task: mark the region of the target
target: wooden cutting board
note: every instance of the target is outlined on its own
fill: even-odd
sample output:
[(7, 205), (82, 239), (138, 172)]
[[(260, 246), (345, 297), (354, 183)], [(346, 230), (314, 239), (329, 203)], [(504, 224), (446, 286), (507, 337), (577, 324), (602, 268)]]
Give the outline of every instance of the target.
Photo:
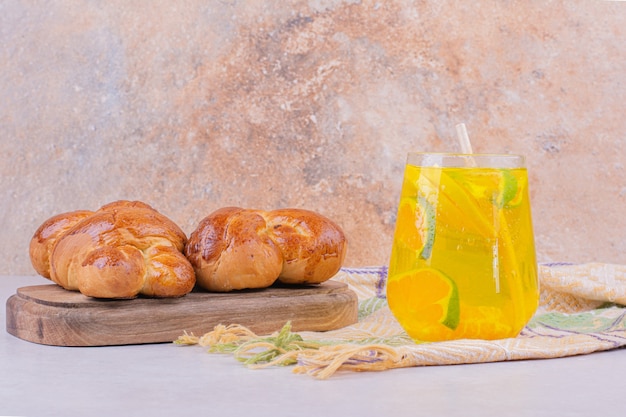
[(130, 300), (104, 300), (87, 297), (78, 292), (68, 291), (54, 284), (22, 287), (6, 301), (6, 328), (9, 333), (24, 340), (47, 345), (66, 346), (99, 346), (173, 342), (185, 331), (200, 336), (212, 330), (217, 325), (241, 324), (260, 335), (270, 334), (281, 329), (290, 320), (293, 331), (324, 331), (336, 329), (355, 323), (358, 315), (358, 302), (356, 294), (345, 284), (331, 280), (316, 286), (276, 286), (259, 290), (249, 290), (227, 293), (213, 293), (194, 291), (181, 298), (169, 299), (138, 298)]

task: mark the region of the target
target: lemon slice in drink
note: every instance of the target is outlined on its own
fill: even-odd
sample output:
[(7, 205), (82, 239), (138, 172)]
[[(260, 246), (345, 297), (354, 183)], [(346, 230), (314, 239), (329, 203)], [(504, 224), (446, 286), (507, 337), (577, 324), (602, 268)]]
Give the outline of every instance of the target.
[(390, 308), (398, 319), (400, 323), (409, 327), (416, 326), (426, 326), (438, 323), (452, 330), (456, 329), (460, 320), (460, 307), (458, 289), (455, 282), (438, 270), (431, 268), (422, 268), (404, 273), (391, 278), (387, 284), (387, 295)]
[(402, 198), (399, 205), (396, 223), (396, 232), (395, 239), (405, 247), (417, 253), (420, 258), (425, 259), (430, 258), (435, 237), (435, 212), (433, 206), (423, 197), (418, 194), (417, 198)]

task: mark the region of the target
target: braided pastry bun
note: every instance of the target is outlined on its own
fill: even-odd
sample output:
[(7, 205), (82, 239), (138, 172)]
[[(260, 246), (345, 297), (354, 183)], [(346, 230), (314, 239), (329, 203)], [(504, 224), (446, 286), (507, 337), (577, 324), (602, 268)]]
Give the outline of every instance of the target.
[(223, 292), (234, 290), (268, 287), (276, 281), (289, 284), (318, 284), (331, 278), (339, 271), (345, 257), (347, 246), (346, 239), (341, 228), (324, 216), (311, 211), (300, 209), (283, 209), (271, 211), (252, 210), (233, 207), (226, 207), (218, 210), (204, 218), (190, 236), (185, 249), (185, 254), (195, 269), (198, 286), (210, 291)]
[(144, 203), (136, 201), (117, 201), (106, 205), (95, 211), (77, 211), (57, 215), (44, 222), (37, 230), (31, 240), (29, 250), (32, 265), (39, 274), (69, 290), (76, 290), (88, 296), (100, 298), (133, 298), (140, 294), (152, 297), (180, 297), (191, 291), (195, 284), (195, 274), (191, 265), (182, 252), (187, 239), (183, 231), (172, 221)]

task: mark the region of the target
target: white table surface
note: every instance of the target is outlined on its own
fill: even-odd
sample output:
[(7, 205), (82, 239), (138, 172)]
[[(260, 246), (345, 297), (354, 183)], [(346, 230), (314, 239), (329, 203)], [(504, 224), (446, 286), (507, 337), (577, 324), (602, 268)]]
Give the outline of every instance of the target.
[[(323, 381), (304, 375), (293, 374), (290, 367), (249, 370), (228, 355), (206, 353), (204, 347), (167, 344), (77, 348), (40, 345), (19, 339), (7, 333), (5, 307), (1, 319), (5, 330), (0, 336), (0, 416), (247, 416), (427, 416), (556, 416), (623, 416), (626, 411), (626, 349), (569, 358), (471, 365), (423, 367), (364, 373), (340, 372)], [(0, 298), (5, 302), (21, 286), (45, 284), (50, 281), (34, 276), (0, 276)]]

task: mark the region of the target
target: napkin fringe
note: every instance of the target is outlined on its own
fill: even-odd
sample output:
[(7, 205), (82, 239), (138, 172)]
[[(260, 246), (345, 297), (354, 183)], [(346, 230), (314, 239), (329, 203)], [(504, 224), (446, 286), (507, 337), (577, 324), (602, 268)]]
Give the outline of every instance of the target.
[(220, 345), (229, 345), (233, 344), (237, 345), (258, 337), (256, 334), (245, 327), (237, 324), (233, 324), (226, 326), (219, 324), (212, 331), (207, 333), (200, 337), (196, 336), (192, 333), (187, 333), (186, 331), (174, 341), (175, 344), (184, 345), (199, 345), (204, 347), (208, 347)]
[(324, 345), (317, 342), (305, 341), (296, 333), (291, 333), (291, 324), (289, 321), (281, 330), (268, 337), (260, 337), (246, 327), (236, 324), (225, 326), (221, 324), (214, 327), (214, 329), (200, 337), (186, 332), (173, 343), (181, 345), (198, 345), (209, 348), (209, 352), (233, 352), (235, 357), (250, 368), (257, 369), (274, 366), (294, 365), (293, 373), (307, 374), (318, 379), (327, 379), (339, 370), (362, 371), (379, 371), (403, 366), (409, 356), (400, 348), (381, 344), (368, 344), (364, 345), (350, 344)]
[(318, 379), (327, 379), (339, 370), (360, 371), (380, 371), (404, 366), (402, 364), (408, 357), (400, 348), (380, 344), (364, 345), (343, 344), (332, 346), (323, 346), (316, 350), (309, 350), (298, 353), (297, 365), (293, 369), (294, 373), (310, 375)]

